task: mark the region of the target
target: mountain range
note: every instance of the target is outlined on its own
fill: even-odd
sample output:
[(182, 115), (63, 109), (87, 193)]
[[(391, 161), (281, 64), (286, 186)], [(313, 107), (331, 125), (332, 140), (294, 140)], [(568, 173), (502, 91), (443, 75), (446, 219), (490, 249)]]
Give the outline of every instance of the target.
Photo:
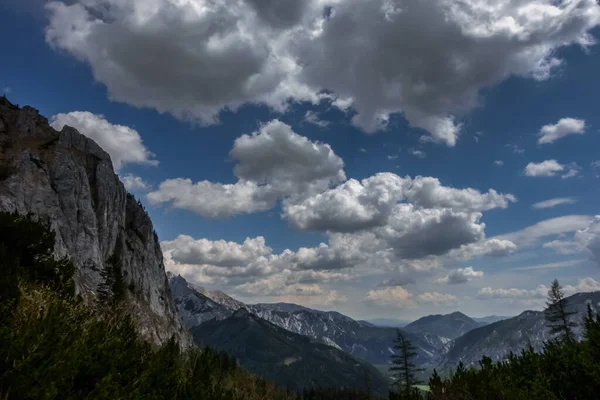
[[(247, 305), (232, 298), (221, 292), (212, 292), (189, 283), (180, 276), (168, 275), (177, 308), (182, 318), (183, 325), (192, 329), (210, 320), (223, 320), (231, 316), (238, 310), (244, 308), (251, 314), (291, 332), (306, 336), (320, 342), (337, 348), (380, 367), (389, 363), (397, 328), (379, 326), (367, 321), (357, 321), (340, 313), (319, 311), (293, 304), (284, 303)], [(544, 341), (552, 338), (548, 331), (543, 311), (526, 311), (515, 317), (490, 316), (476, 319), (459, 312), (443, 315), (430, 315), (419, 319), (399, 329), (417, 346), (416, 363), (423, 366), (454, 366), (460, 361), (468, 365), (476, 365), (484, 354), (497, 361), (504, 358), (511, 352), (518, 352), (530, 344), (538, 351), (542, 350)], [(600, 308), (600, 292), (575, 294), (568, 298), (569, 309), (577, 312), (573, 319), (579, 322), (583, 317), (588, 302), (596, 308)], [(577, 335), (581, 335), (581, 327), (575, 329)]]
[[(176, 306), (182, 319), (182, 324), (189, 329), (213, 319), (224, 320), (243, 307), (252, 314), (288, 331), (309, 337), (320, 342), (339, 349), (375, 365), (388, 364), (393, 353), (393, 342), (396, 337), (397, 328), (376, 326), (366, 321), (358, 321), (337, 312), (328, 312), (316, 310), (293, 304), (282, 303), (270, 304), (244, 304), (220, 292), (212, 292), (187, 282), (184, 278), (170, 274), (169, 279)], [(402, 331), (405, 335), (417, 348), (416, 362), (420, 364), (429, 364), (434, 360), (446, 345), (449, 339), (425, 331), (417, 332)]]
[[(537, 351), (542, 351), (544, 342), (552, 338), (546, 326), (544, 311), (525, 311), (518, 316), (493, 323), (470, 331), (450, 342), (446, 353), (441, 355), (441, 364), (453, 366), (461, 361), (466, 365), (477, 365), (478, 361), (485, 355), (495, 361), (503, 359), (511, 352), (517, 353), (530, 345)], [(567, 298), (568, 310), (576, 313), (570, 319), (579, 325), (573, 330), (579, 340), (581, 339), (582, 331), (582, 321), (587, 309), (587, 303), (591, 304), (593, 309), (597, 311), (600, 309), (600, 292), (593, 292), (589, 293), (577, 293)]]
[(298, 390), (314, 387), (340, 387), (349, 386), (366, 390), (370, 388), (377, 394), (386, 395), (388, 388), (388, 380), (373, 366), (339, 349), (314, 340), (310, 337), (294, 333), (273, 324), (253, 314), (245, 308), (240, 308), (229, 317), (222, 320), (213, 319), (191, 329), (196, 343), (225, 351), (237, 358), (243, 367), (271, 381), (288, 388)]

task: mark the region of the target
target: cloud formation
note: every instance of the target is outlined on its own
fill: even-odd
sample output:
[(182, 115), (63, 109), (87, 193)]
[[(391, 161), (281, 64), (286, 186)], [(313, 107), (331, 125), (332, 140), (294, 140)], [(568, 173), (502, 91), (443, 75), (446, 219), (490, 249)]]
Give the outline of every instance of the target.
[(577, 203), (577, 199), (573, 197), (564, 197), (562, 198), (555, 198), (539, 202), (532, 205), (532, 208), (537, 209), (543, 209), (552, 208), (561, 205), (573, 204)]
[(514, 243), (518, 243), (521, 245), (531, 245), (535, 243), (541, 238), (553, 235), (575, 232), (581, 229), (584, 229), (589, 226), (591, 217), (586, 215), (569, 215), (560, 217), (544, 220), (521, 230), (497, 236), (496, 239), (503, 240), (508, 240)]
[[(235, 110), (245, 103), (263, 103), (277, 111), (285, 111), (291, 100), (317, 102), (328, 96), (338, 108), (354, 107), (353, 123), (369, 133), (386, 127), (392, 113), (402, 113), (412, 126), (427, 131), (429, 140), (455, 146), (461, 131), (460, 116), (482, 103), (481, 89), (493, 86), (512, 76), (545, 80), (564, 62), (556, 57), (558, 48), (574, 44), (586, 47), (594, 43), (589, 31), (600, 23), (600, 7), (595, 0), (585, 0), (560, 4), (551, 0), (492, 3), (488, 1), (427, 0), (406, 4), (398, 1), (324, 0), (291, 1), (219, 0), (209, 2), (166, 0), (77, 0), (66, 2), (54, 1), (47, 4), (50, 20), (46, 30), (46, 42), (89, 65), (96, 80), (105, 84), (112, 99), (140, 107), (149, 107), (183, 118), (215, 123), (222, 109)], [(420, 38), (418, 47), (414, 45), (414, 38)]]
[(128, 191), (139, 190), (146, 190), (150, 188), (150, 185), (146, 182), (140, 177), (132, 174), (128, 174), (120, 177), (120, 178), (123, 183), (125, 187)]
[(483, 271), (476, 271), (471, 267), (464, 268), (460, 268), (453, 270), (446, 276), (435, 281), (438, 283), (453, 284), (461, 284), (469, 282), (473, 279), (482, 278), (484, 275)]
[(68, 113), (61, 113), (54, 115), (51, 119), (51, 126), (57, 130), (61, 130), (66, 125), (70, 126), (78, 130), (82, 134), (92, 139), (106, 151), (110, 156), (116, 171), (118, 171), (127, 164), (139, 164), (155, 166), (159, 164), (155, 158), (155, 154), (149, 151), (145, 146), (139, 133), (135, 130), (126, 126), (113, 124), (106, 120), (103, 115), (99, 115), (84, 111), (75, 111)]
[(273, 208), (279, 199), (286, 197), (295, 197), (324, 190), (332, 184), (345, 180), (344, 163), (333, 151), (329, 145), (311, 141), (305, 137), (297, 134), (287, 125), (276, 119), (262, 126), (251, 135), (243, 135), (236, 139), (229, 156), (235, 161), (234, 173), (238, 180), (235, 184), (227, 184), (205, 181), (194, 183), (189, 179), (180, 178), (167, 180), (161, 183), (156, 191), (149, 193), (147, 197), (153, 205), (166, 204), (195, 212), (207, 218), (225, 218), (240, 214), (267, 210)]
[(558, 172), (562, 172), (566, 167), (553, 159), (552, 160), (548, 160), (538, 163), (530, 162), (525, 168), (525, 175), (531, 177), (548, 177), (555, 176)]
[(538, 137), (538, 144), (549, 144), (569, 135), (578, 134), (585, 134), (585, 121), (580, 119), (568, 118), (562, 118), (555, 124), (551, 124), (543, 126), (540, 131)]

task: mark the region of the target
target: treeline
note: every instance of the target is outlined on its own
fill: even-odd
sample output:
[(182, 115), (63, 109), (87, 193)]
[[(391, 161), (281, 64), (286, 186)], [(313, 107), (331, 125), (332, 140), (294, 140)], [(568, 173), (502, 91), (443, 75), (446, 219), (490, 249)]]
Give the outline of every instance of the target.
[(393, 359), (392, 371), (395, 376), (395, 389), (389, 396), (390, 400), (423, 400), (427, 399), (444, 400), (560, 400), (591, 400), (600, 398), (600, 316), (594, 312), (590, 304), (582, 321), (584, 334), (581, 342), (576, 341), (573, 329), (576, 325), (573, 318), (574, 312), (568, 310), (568, 304), (559, 282), (555, 279), (549, 291), (545, 314), (548, 328), (557, 337), (545, 343), (542, 353), (537, 353), (531, 346), (518, 354), (510, 354), (507, 360), (495, 363), (488, 357), (483, 357), (478, 368), (467, 368), (461, 363), (453, 374), (447, 379), (442, 379), (435, 371), (429, 381), (429, 392), (424, 392), (414, 387), (419, 383), (415, 378), (417, 369), (411, 361), (414, 354), (414, 347), (399, 332), (396, 346), (397, 354)]
[[(310, 389), (298, 394), (278, 388), (238, 367), (237, 361), (225, 354), (207, 348), (182, 351), (174, 340), (156, 348), (140, 338), (122, 303), (130, 294), (123, 282), (119, 259), (111, 258), (102, 273), (104, 282), (99, 289), (100, 304), (89, 304), (76, 296), (73, 280), (74, 266), (67, 258), (57, 259), (53, 256), (54, 236), (47, 223), (41, 223), (28, 216), (0, 212), (0, 399), (69, 399), (138, 400), (186, 399), (339, 400), (359, 400), (376, 399), (368, 393), (346, 388)], [(600, 317), (589, 307), (583, 322), (584, 338), (580, 343), (574, 340), (572, 319), (559, 283), (555, 281), (550, 291), (547, 313), (548, 325), (558, 338), (546, 343), (543, 353), (536, 353), (531, 347), (496, 364), (484, 356), (478, 368), (466, 368), (461, 364), (449, 378), (443, 379), (436, 373), (429, 379), (429, 393), (417, 389), (417, 368), (412, 361), (414, 350), (411, 343), (399, 334), (392, 366), (396, 384), (388, 399), (417, 400), (433, 399), (446, 400), (550, 400), (569, 399), (580, 400), (600, 398)]]

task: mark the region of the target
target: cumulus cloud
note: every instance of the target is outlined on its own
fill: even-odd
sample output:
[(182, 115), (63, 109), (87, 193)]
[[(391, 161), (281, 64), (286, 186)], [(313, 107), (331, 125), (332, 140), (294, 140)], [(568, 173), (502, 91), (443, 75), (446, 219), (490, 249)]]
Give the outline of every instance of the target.
[(233, 242), (227, 242), (223, 240), (212, 241), (205, 239), (196, 240), (188, 235), (179, 235), (174, 241), (165, 241), (161, 243), (164, 250), (170, 252), (172, 259), (180, 263), (193, 264), (207, 264), (224, 267), (243, 266), (262, 257), (268, 256), (272, 253), (272, 249), (267, 246), (264, 237), (248, 238), (241, 244)]
[[(214, 123), (222, 109), (234, 110), (244, 103), (263, 103), (278, 111), (284, 111), (291, 100), (317, 102), (325, 96), (332, 98), (332, 105), (342, 108), (352, 105), (356, 112), (352, 122), (369, 133), (386, 126), (392, 113), (402, 113), (411, 125), (426, 130), (430, 139), (454, 147), (461, 132), (460, 116), (482, 103), (481, 89), (493, 86), (512, 76), (545, 80), (564, 62), (556, 57), (558, 49), (575, 43), (585, 47), (594, 43), (589, 32), (600, 22), (600, 8), (595, 0), (561, 3), (550, 0), (495, 3), (485, 1), (427, 0), (406, 4), (397, 1), (327, 0), (290, 1), (222, 0), (208, 2), (165, 0), (75, 0), (67, 2), (54, 1), (47, 5), (50, 21), (46, 29), (46, 41), (53, 47), (67, 52), (89, 65), (96, 80), (106, 85), (110, 98), (140, 107), (150, 107), (182, 118)], [(420, 38), (419, 46), (414, 46), (414, 38)]]
[(413, 300), (413, 295), (401, 286), (396, 286), (392, 287), (388, 287), (369, 291), (365, 299), (367, 302), (371, 302), (380, 305), (392, 306), (400, 308), (414, 308), (416, 305)]
[(494, 257), (503, 257), (513, 254), (517, 249), (517, 245), (509, 240), (491, 238), (477, 242), (464, 245), (459, 248), (453, 250), (449, 253), (449, 257), (465, 260), (477, 257), (487, 256)]
[(494, 160), (494, 165), (495, 165), (500, 167), (504, 165), (504, 161), (500, 160), (496, 160), (495, 162)]
[(509, 194), (501, 194), (492, 189), (486, 193), (482, 193), (477, 190), (469, 188), (465, 189), (458, 189), (442, 186), (440, 181), (436, 178), (419, 176), (412, 181), (412, 184), (406, 192), (406, 198), (417, 207), (424, 208), (447, 208), (461, 212), (470, 212), (485, 211), (497, 208), (507, 208), (510, 203), (516, 201), (515, 195)]
[(302, 230), (335, 231), (339, 232), (354, 231), (386, 224), (394, 206), (403, 196), (403, 192), (410, 182), (392, 173), (381, 173), (365, 179), (360, 182), (352, 179), (337, 187), (315, 195), (295, 204), (289, 203), (284, 205), (284, 216), (293, 227)]
[[(444, 209), (458, 213), (469, 213), (507, 207), (517, 199), (511, 194), (500, 194), (491, 188), (486, 194), (470, 188), (458, 189), (442, 186), (438, 179), (429, 177), (403, 178), (391, 173), (381, 173), (360, 181), (351, 179), (339, 186), (307, 198), (299, 203), (287, 203), (284, 208), (284, 216), (296, 229), (347, 232), (385, 225), (392, 214), (392, 210), (403, 206), (396, 204), (403, 199), (412, 204), (414, 210), (437, 210)], [(404, 207), (404, 215), (408, 212)]]
[(526, 166), (524, 171), (526, 176), (535, 177), (548, 177), (555, 176), (559, 172), (565, 171), (565, 166), (553, 159), (551, 160), (547, 160), (540, 163), (535, 163), (531, 162)]
[(426, 292), (418, 295), (418, 301), (421, 303), (427, 303), (432, 304), (437, 306), (441, 305), (448, 306), (454, 306), (457, 304), (457, 300), (456, 296), (449, 294), (434, 292)]
[(310, 141), (309, 139), (294, 132), (290, 126), (279, 121), (274, 120), (263, 126), (251, 135), (243, 135), (235, 140), (230, 156), (238, 162), (235, 167), (234, 173), (240, 180), (272, 185), (277, 191), (285, 193), (319, 190), (327, 188), (330, 184), (344, 181), (346, 177), (343, 170), (344, 164), (341, 158), (337, 156), (328, 144)]
[(130, 191), (135, 190), (146, 190), (150, 188), (150, 185), (146, 182), (140, 177), (132, 174), (128, 174), (120, 177), (120, 178), (124, 185), (126, 189)]
[(276, 120), (264, 125), (257, 131), (250, 135), (243, 135), (236, 139), (229, 156), (236, 162), (234, 172), (239, 181), (232, 184), (227, 184), (205, 181), (194, 183), (189, 179), (170, 179), (162, 182), (157, 190), (148, 194), (148, 200), (153, 204), (170, 203), (173, 207), (187, 209), (208, 218), (224, 218), (239, 214), (272, 209), (280, 198), (314, 193), (325, 189), (331, 185), (346, 179), (343, 169), (344, 163), (333, 151), (329, 145), (311, 141), (293, 131), (290, 126)]
[(226, 218), (234, 215), (271, 209), (276, 204), (277, 198), (270, 186), (260, 186), (253, 182), (238, 182), (234, 184), (225, 184), (202, 181), (194, 183), (189, 179), (176, 178), (178, 179), (169, 179), (161, 183), (156, 191), (148, 193), (147, 198), (151, 204), (156, 205), (168, 203), (173, 207), (192, 211), (206, 218)]
[(555, 198), (539, 202), (532, 205), (532, 208), (537, 209), (543, 209), (552, 208), (560, 205), (575, 204), (577, 201), (577, 199), (573, 197), (564, 197), (562, 198)]
[(471, 267), (464, 268), (460, 268), (453, 270), (446, 276), (435, 281), (438, 283), (453, 284), (461, 284), (469, 282), (473, 279), (482, 278), (484, 275), (483, 271), (476, 271)]
[(521, 230), (501, 235), (495, 237), (495, 239), (504, 240), (508, 240), (514, 243), (518, 243), (521, 245), (530, 245), (535, 243), (541, 238), (553, 235), (575, 232), (581, 229), (584, 229), (589, 226), (591, 217), (584, 215), (569, 215), (560, 217), (544, 220)]
[(584, 134), (585, 130), (585, 121), (580, 119), (568, 118), (562, 118), (555, 124), (551, 124), (543, 126), (540, 131), (538, 137), (539, 135), (538, 144), (549, 144), (569, 135), (578, 134)]
[(536, 289), (530, 290), (524, 289), (510, 288), (506, 289), (502, 288), (498, 288), (484, 287), (478, 291), (478, 297), (482, 299), (543, 299), (547, 297), (548, 287), (544, 285), (539, 285)]
[(83, 111), (76, 111), (65, 114), (61, 113), (54, 115), (51, 119), (51, 126), (57, 130), (61, 130), (66, 125), (70, 126), (78, 130), (82, 134), (92, 139), (106, 151), (110, 156), (114, 167), (117, 171), (127, 164), (142, 164), (155, 166), (159, 164), (155, 158), (155, 154), (149, 151), (145, 146), (139, 133), (135, 130), (126, 126), (113, 124), (106, 120), (103, 115), (98, 115)]

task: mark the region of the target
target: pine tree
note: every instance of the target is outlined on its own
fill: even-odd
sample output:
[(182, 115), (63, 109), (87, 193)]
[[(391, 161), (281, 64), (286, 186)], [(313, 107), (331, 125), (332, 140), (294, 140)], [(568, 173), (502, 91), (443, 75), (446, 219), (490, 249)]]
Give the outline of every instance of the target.
[(572, 330), (577, 324), (571, 321), (570, 322), (570, 317), (577, 313), (567, 310), (567, 301), (561, 286), (556, 278), (552, 283), (551, 287), (548, 292), (547, 307), (545, 311), (545, 316), (548, 328), (552, 334), (561, 334), (561, 338), (569, 342), (574, 340), (574, 335)]
[(411, 395), (413, 386), (422, 383), (416, 376), (416, 374), (424, 370), (416, 367), (414, 360), (414, 358), (417, 354), (416, 349), (408, 339), (407, 340), (399, 329), (397, 332), (397, 337), (394, 343), (395, 354), (392, 355), (392, 362), (393, 366), (390, 369), (395, 380), (394, 384), (407, 398)]
[(126, 292), (126, 286), (122, 271), (121, 264), (117, 256), (113, 254), (105, 263), (104, 267), (100, 273), (102, 281), (97, 290), (98, 300), (101, 305), (113, 305), (121, 302), (125, 298)]

